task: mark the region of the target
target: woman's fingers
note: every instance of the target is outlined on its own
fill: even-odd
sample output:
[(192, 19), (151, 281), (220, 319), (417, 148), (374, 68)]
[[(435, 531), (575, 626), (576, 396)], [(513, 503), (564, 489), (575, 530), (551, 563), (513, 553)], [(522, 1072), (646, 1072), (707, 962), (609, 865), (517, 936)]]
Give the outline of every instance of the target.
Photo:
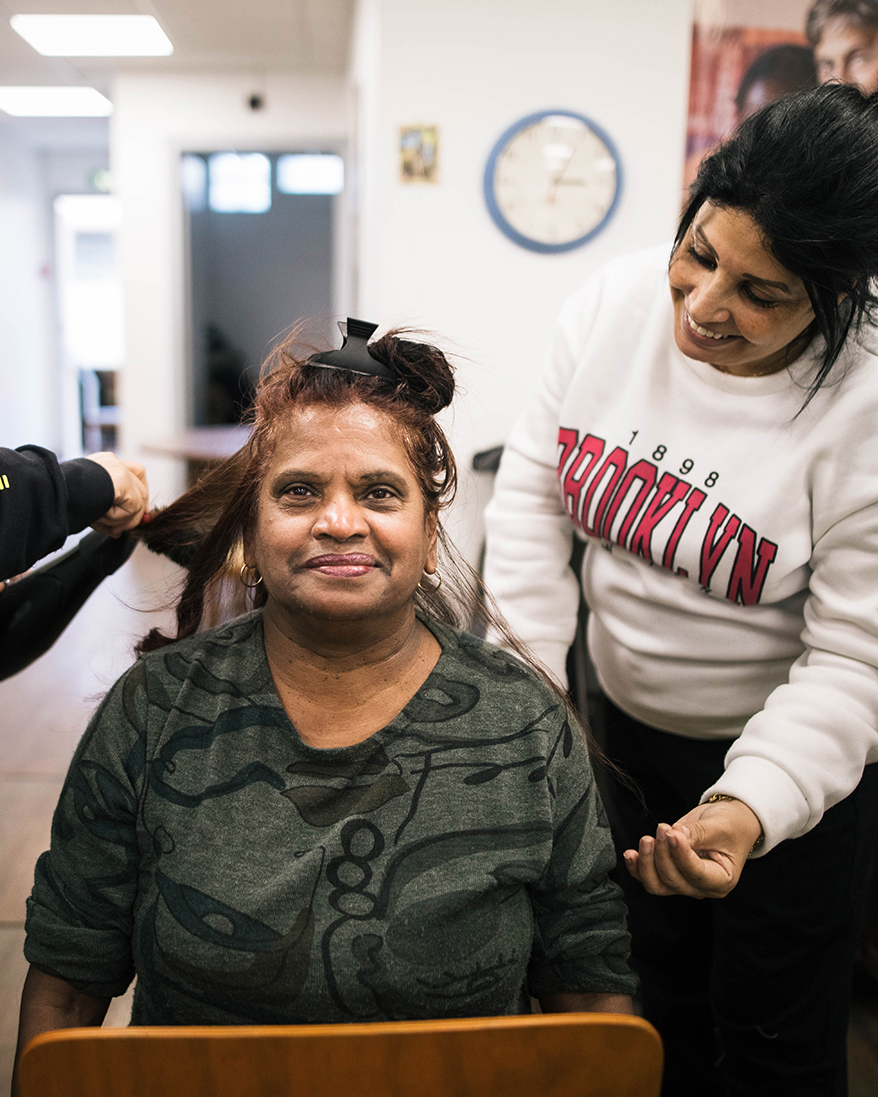
[(688, 835), (682, 830), (661, 823), (655, 837), (643, 836), (636, 850), (625, 851), (624, 860), (627, 870), (652, 894), (663, 896), (682, 895), (697, 898), (718, 897), (727, 891), (728, 874), (714, 861), (698, 854), (692, 847)]
[[(644, 886), (650, 893), (658, 895), (685, 895), (702, 898), (701, 884), (703, 875), (698, 857), (691, 849), (685, 836), (666, 824), (660, 824), (654, 838), (645, 835), (641, 840), (635, 857), (626, 857), (626, 864), (629, 870)], [(682, 838), (684, 845), (679, 845)]]
[(731, 891), (739, 878), (750, 847), (760, 829), (759, 820), (741, 801), (724, 801), (718, 803), (700, 805), (672, 826), (663, 823), (658, 826), (655, 837), (643, 836), (636, 851), (626, 851), (625, 862), (629, 872), (653, 895), (684, 895), (699, 898), (719, 898)]
[(690, 894), (688, 887), (669, 855), (667, 831), (671, 829), (662, 826), (657, 833), (656, 838), (645, 836), (641, 839), (637, 850), (626, 851), (624, 858), (627, 869), (650, 893), (658, 895)]

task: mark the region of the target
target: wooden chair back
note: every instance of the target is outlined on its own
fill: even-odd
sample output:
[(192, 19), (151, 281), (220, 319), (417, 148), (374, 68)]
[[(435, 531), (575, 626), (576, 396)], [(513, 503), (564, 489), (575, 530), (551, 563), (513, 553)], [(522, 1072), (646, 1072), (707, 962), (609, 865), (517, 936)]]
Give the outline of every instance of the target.
[(634, 1017), (613, 1014), (571, 1013), (513, 1017), (301, 1026), (231, 1026), (60, 1030), (39, 1035), (25, 1048), (20, 1066), (21, 1097), (493, 1097), (659, 1097), (663, 1053), (659, 1036), (649, 1023)]

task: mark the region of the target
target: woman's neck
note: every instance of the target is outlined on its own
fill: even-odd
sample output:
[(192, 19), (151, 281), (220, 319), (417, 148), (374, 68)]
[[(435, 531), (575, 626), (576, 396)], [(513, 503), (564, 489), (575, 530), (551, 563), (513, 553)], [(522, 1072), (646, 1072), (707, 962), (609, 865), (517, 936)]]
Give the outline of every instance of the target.
[(362, 741), (388, 724), (411, 699), (429, 675), (442, 652), (433, 634), (415, 617), (413, 609), (402, 622), (362, 622), (290, 621), (271, 611), (270, 605), (264, 615), (266, 653), (279, 698), (303, 741), (321, 748), (347, 746)]

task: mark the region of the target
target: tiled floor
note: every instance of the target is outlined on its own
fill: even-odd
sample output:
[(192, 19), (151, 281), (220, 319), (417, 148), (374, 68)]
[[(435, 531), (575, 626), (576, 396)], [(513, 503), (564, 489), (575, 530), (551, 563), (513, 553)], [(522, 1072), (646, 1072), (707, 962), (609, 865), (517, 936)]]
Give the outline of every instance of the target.
[[(27, 965), (22, 954), (26, 897), (30, 890), (34, 861), (47, 844), (51, 815), (69, 761), (79, 737), (101, 695), (130, 662), (132, 643), (154, 625), (171, 620), (168, 610), (155, 609), (170, 599), (174, 572), (164, 561), (139, 548), (130, 562), (96, 592), (52, 650), (20, 675), (0, 684), (0, 1095), (8, 1093), (17, 1027), (18, 1000)], [(878, 1090), (878, 984), (864, 980), (856, 986), (849, 1042), (850, 1097), (874, 1097)], [(105, 1024), (126, 1025), (130, 1011), (130, 994), (114, 1002)]]

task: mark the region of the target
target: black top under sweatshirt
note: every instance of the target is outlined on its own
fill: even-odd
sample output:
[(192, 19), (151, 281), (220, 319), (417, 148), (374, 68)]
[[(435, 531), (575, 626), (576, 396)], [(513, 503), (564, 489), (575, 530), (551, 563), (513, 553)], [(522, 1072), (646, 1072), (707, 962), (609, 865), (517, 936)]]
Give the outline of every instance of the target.
[(61, 547), (68, 535), (78, 532), (97, 521), (112, 507), (114, 498), (113, 482), (108, 472), (96, 462), (85, 458), (59, 463), (54, 454), (39, 446), (27, 445), (14, 450), (0, 448), (0, 580), (24, 572), (43, 556)]

